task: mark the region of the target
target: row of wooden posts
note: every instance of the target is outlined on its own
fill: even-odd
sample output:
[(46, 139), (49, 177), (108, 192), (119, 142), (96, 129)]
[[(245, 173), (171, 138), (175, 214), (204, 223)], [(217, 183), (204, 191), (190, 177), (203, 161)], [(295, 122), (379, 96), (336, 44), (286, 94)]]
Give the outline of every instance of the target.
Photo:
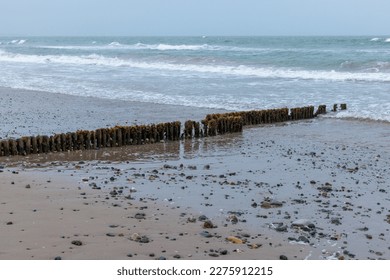
[[(308, 119), (313, 118), (318, 115), (326, 113), (326, 105), (320, 105), (314, 114), (314, 106), (288, 109), (288, 108), (224, 113), (220, 114), (209, 114), (200, 122), (189, 120), (184, 123), (184, 132), (181, 132), (181, 125), (180, 121), (146, 125), (122, 126), (117, 126), (110, 128), (104, 128), (93, 131), (82, 130), (49, 136), (32, 136), (22, 137), (18, 139), (5, 139), (0, 141), (0, 156), (39, 154), (53, 152), (64, 152), (68, 151), (97, 149), (109, 147), (118, 147), (130, 145), (139, 145), (167, 141), (176, 141), (182, 139), (188, 139), (220, 135), (227, 133), (241, 132), (244, 126), (250, 125), (267, 124), (295, 120)], [(339, 104), (342, 110), (346, 110), (346, 104)], [(336, 103), (332, 109), (336, 111), (338, 107)]]

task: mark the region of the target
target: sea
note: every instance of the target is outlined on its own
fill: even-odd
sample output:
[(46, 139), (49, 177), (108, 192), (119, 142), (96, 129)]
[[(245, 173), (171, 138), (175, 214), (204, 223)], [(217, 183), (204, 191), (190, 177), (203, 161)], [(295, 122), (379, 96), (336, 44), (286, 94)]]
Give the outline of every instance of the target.
[(185, 106), (234, 111), (288, 107), (328, 105), (346, 103), (349, 110), (337, 112), (329, 117), (390, 122), (390, 36), (334, 37), (213, 37), (206, 36), (188, 37), (15, 37), (0, 37), (0, 87), (41, 91), (99, 98)]

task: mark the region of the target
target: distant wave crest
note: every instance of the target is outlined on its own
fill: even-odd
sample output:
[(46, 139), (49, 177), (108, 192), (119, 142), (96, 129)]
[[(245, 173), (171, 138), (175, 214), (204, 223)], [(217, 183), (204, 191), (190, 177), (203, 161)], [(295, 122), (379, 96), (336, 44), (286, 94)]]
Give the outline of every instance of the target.
[(162, 44), (146, 44), (142, 43), (130, 44), (122, 44), (116, 41), (111, 42), (111, 43), (103, 45), (97, 45), (96, 43), (92, 45), (78, 46), (40, 46), (46, 48), (57, 49), (94, 50), (126, 49), (131, 50), (152, 50), (167, 51), (194, 50), (192, 51), (201, 50), (219, 50), (222, 48), (218, 46), (212, 46), (207, 44), (199, 45), (188, 45), (184, 44), (180, 45)]
[(16, 39), (8, 42), (7, 43), (7, 44), (22, 45), (26, 43), (28, 41), (24, 39)]

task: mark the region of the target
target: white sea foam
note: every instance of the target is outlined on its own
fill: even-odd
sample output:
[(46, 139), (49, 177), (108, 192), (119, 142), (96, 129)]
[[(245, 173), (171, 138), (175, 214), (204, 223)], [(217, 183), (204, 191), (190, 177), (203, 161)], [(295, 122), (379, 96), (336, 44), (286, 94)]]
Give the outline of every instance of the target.
[(21, 45), (27, 42), (27, 40), (23, 39), (18, 39), (20, 40), (16, 39), (14, 40), (13, 40), (7, 43), (10, 44), (14, 44)]
[(381, 39), (376, 37), (374, 38), (373, 38), (369, 41), (375, 41), (373, 42), (378, 41)]
[(68, 65), (86, 65), (95, 66), (118, 67), (127, 67), (151, 70), (189, 72), (192, 74), (197, 73), (212, 73), (217, 75), (242, 76), (265, 78), (271, 78), (317, 80), (348, 81), (369, 81), (390, 82), (390, 75), (385, 72), (372, 73), (327, 71), (315, 70), (300, 70), (284, 68), (256, 67), (240, 65), (240, 66), (200, 64), (178, 64), (163, 62), (149, 62), (121, 59), (114, 57), (109, 57), (93, 54), (87, 56), (53, 55), (32, 55), (14, 54), (2, 51), (0, 53), (0, 61), (4, 62), (27, 63), (36, 63), (41, 64), (54, 63)]
[(162, 44), (146, 44), (142, 43), (130, 44), (122, 44), (118, 42), (113, 42), (103, 45), (99, 45), (95, 43), (91, 45), (70, 45), (56, 46), (48, 45), (36, 46), (39, 48), (55, 49), (76, 50), (88, 50), (92, 51), (109, 50), (136, 50), (169, 51), (221, 51), (244, 52), (261, 52), (282, 51), (282, 49), (257, 48), (241, 47), (231, 46), (211, 45), (207, 44), (197, 45), (188, 45), (184, 44), (180, 45)]
[(390, 38), (386, 38), (388, 39), (385, 39), (385, 42), (390, 42)]
[(118, 42), (114, 41), (115, 42), (110, 42), (112, 43), (108, 44), (108, 46), (112, 46), (117, 47), (117, 46), (121, 46), (123, 45)]

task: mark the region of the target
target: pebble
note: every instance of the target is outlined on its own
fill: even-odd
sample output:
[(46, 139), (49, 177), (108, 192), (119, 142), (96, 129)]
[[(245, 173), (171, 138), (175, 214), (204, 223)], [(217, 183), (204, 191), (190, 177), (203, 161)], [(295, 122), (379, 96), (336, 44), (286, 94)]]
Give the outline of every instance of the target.
[(196, 218), (194, 217), (188, 217), (187, 220), (187, 222), (191, 223), (195, 223), (196, 222)]
[(221, 249), (223, 250), (219, 250), (220, 255), (227, 255), (228, 253), (229, 252), (225, 249)]
[(288, 230), (287, 229), (287, 225), (280, 224), (279, 226), (274, 229), (278, 232), (287, 232)]
[(198, 217), (199, 222), (200, 221), (204, 221), (208, 220), (207, 216), (203, 215), (202, 215)]
[(213, 236), (207, 231), (202, 231), (200, 234), (201, 236), (206, 238), (210, 238)]
[(220, 255), (216, 253), (209, 253), (209, 256), (214, 257), (219, 257)]
[(303, 236), (299, 236), (297, 240), (301, 242), (308, 243), (310, 243), (310, 241), (307, 237)]
[(280, 255), (279, 258), (281, 260), (288, 260), (287, 256), (284, 255)]
[(229, 215), (227, 220), (231, 222), (233, 224), (237, 224), (239, 220), (238, 219), (236, 215), (232, 214), (230, 215)]
[(243, 240), (237, 237), (233, 236), (230, 236), (226, 238), (226, 240), (232, 243), (237, 244), (243, 244), (244, 242)]
[(292, 226), (294, 227), (303, 228), (307, 227), (308, 228), (315, 228), (315, 226), (310, 220), (306, 219), (299, 219), (297, 220), (293, 222), (292, 221)]
[(136, 213), (134, 217), (135, 218), (141, 220), (141, 219), (145, 219), (146, 214), (144, 213)]
[(283, 203), (276, 200), (271, 199), (267, 198), (265, 200), (261, 202), (260, 206), (265, 209), (281, 207), (283, 206)]
[(209, 220), (208, 220), (204, 222), (203, 227), (204, 228), (215, 228), (216, 226)]
[(70, 243), (76, 246), (81, 246), (84, 244), (82, 242), (78, 240), (75, 240)]

